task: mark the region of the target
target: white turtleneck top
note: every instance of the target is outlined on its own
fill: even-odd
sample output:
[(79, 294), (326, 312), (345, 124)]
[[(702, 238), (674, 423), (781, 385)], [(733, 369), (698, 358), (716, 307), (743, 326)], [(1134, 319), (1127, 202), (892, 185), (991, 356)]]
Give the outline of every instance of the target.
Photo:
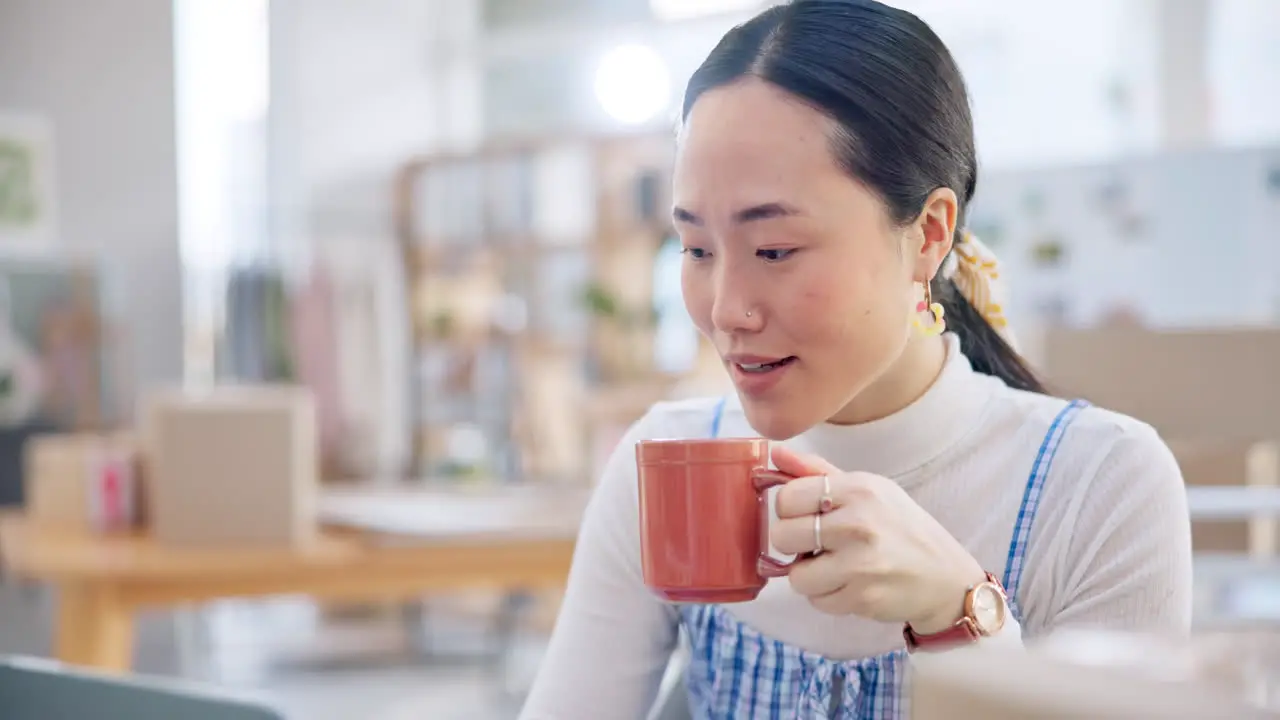
[[(1092, 406), (1082, 411), (1064, 433), (1045, 482), (1028, 544), (1018, 598), (1023, 624), (1009, 622), (994, 642), (1015, 642), (1061, 628), (1085, 626), (1184, 634), (1190, 630), (1192, 586), (1190, 526), (1183, 480), (1171, 452), (1150, 425)], [(527, 720), (563, 720), (643, 717), (652, 703), (665, 666), (677, 642), (678, 611), (652, 594), (642, 583), (634, 444), (643, 439), (708, 437), (718, 397), (658, 404), (631, 428), (610, 458), (584, 518), (566, 593), (552, 639), (521, 717)], [(884, 419), (856, 426), (819, 425), (784, 444), (818, 455), (843, 469), (877, 473), (895, 480), (996, 576), (1003, 573), (1019, 508), (1038, 449), (1064, 401), (1008, 388), (1000, 380), (974, 372), (953, 335), (948, 334), (948, 360), (937, 382), (912, 405)], [(872, 656), (903, 647), (901, 624), (881, 624), (853, 616), (835, 617), (815, 610), (782, 579), (771, 581), (755, 601), (724, 606), (738, 619), (766, 636), (838, 660)], [(755, 436), (735, 398), (729, 398), (721, 424), (721, 437)]]

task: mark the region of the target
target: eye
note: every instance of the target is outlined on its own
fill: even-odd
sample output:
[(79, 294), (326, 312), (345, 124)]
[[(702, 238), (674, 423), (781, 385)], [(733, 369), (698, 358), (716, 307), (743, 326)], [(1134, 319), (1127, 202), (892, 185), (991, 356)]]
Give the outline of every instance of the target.
[(761, 249), (757, 251), (757, 256), (769, 262), (778, 262), (784, 260), (792, 255), (796, 251), (793, 249), (777, 249), (771, 248), (769, 249)]
[(691, 247), (682, 248), (682, 253), (689, 256), (692, 260), (702, 260), (710, 257), (710, 253), (701, 248)]

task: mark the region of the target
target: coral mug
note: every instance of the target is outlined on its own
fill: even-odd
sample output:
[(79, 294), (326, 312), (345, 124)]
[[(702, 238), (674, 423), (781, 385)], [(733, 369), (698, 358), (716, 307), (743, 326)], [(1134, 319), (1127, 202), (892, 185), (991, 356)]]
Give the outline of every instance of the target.
[(767, 490), (790, 481), (794, 477), (768, 468), (769, 446), (767, 439), (709, 439), (701, 440), (644, 440), (636, 445), (641, 553), (644, 582), (653, 592), (667, 601), (690, 603), (727, 603), (749, 601), (758, 596), (768, 579), (785, 576), (792, 565), (769, 556)]

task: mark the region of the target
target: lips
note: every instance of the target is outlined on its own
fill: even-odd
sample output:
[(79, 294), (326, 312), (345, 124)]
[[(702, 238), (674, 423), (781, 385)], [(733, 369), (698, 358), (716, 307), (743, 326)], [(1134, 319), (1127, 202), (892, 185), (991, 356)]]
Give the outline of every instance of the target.
[(751, 362), (735, 361), (734, 363), (743, 373), (764, 373), (784, 366), (792, 362), (796, 359), (793, 355), (775, 360), (757, 361)]
[(725, 356), (724, 360), (734, 384), (745, 397), (764, 398), (781, 382), (798, 360), (795, 356), (763, 356), (736, 354)]

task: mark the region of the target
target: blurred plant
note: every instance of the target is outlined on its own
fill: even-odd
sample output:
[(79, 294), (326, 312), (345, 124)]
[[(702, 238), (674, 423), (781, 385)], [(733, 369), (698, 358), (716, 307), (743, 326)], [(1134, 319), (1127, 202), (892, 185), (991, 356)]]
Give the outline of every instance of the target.
[(612, 321), (624, 329), (640, 329), (651, 328), (656, 325), (660, 316), (659, 308), (655, 306), (632, 308), (625, 307), (611, 291), (600, 283), (589, 283), (582, 292), (582, 302), (589, 312), (598, 318)]
[(588, 310), (598, 317), (614, 319), (618, 314), (618, 303), (616, 299), (608, 290), (598, 283), (590, 283), (583, 289), (582, 299)]
[(25, 348), (17, 345), (14, 338), (0, 338), (0, 428), (20, 425), (29, 420), (37, 413), (42, 399), (44, 385), (38, 362)]
[(20, 425), (34, 417), (40, 409), (46, 387), (41, 367), (40, 360), (20, 335), (12, 322), (13, 310), (8, 276), (0, 276), (0, 427), (10, 427)]
[(1064, 242), (1056, 236), (1044, 236), (1034, 243), (1031, 249), (1031, 255), (1034, 262), (1041, 267), (1056, 267), (1061, 265), (1065, 262), (1066, 248)]
[(652, 333), (660, 318), (660, 309), (654, 304), (644, 307), (627, 307), (609, 289), (598, 283), (590, 283), (583, 290), (582, 301), (589, 312), (603, 323), (611, 339), (595, 349), (601, 377), (610, 380), (624, 380), (645, 376), (652, 371)]
[(429, 326), (432, 336), (438, 339), (448, 338), (453, 333), (456, 323), (454, 316), (449, 310), (441, 309), (431, 316), (429, 320)]

